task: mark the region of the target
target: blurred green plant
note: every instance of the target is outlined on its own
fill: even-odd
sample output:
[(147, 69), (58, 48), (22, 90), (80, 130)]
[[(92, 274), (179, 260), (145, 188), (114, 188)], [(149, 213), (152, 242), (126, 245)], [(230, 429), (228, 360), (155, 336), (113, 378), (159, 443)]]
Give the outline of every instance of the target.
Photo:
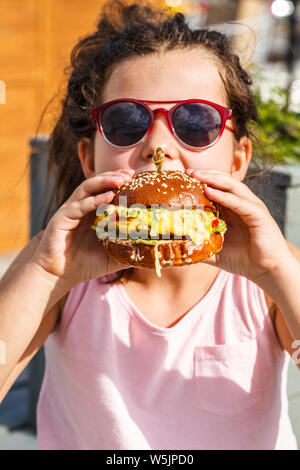
[(266, 99), (262, 96), (262, 92), (260, 88), (255, 89), (253, 93), (258, 113), (258, 123), (251, 123), (249, 127), (251, 134), (255, 136), (253, 140), (253, 146), (254, 158), (266, 160), (270, 162), (282, 164), (291, 163), (300, 163), (300, 113), (289, 111), (289, 96), (287, 91), (278, 87), (274, 87), (269, 94), (270, 98)]

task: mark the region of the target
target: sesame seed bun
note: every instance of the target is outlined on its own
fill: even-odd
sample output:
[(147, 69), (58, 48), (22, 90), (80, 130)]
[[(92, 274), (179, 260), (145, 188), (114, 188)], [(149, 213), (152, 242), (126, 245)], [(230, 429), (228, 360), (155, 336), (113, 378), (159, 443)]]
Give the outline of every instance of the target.
[[(115, 190), (115, 196), (111, 203), (114, 207), (122, 205), (122, 197), (126, 197), (126, 204), (128, 208), (140, 204), (148, 208), (154, 205), (166, 205), (171, 209), (183, 208), (200, 209), (213, 212), (219, 218), (219, 208), (206, 198), (204, 191), (205, 184), (203, 184), (180, 171), (164, 170), (160, 172), (148, 171), (137, 174), (128, 182)], [(197, 244), (187, 237), (164, 239), (160, 238), (157, 243), (151, 244), (123, 239), (114, 239), (107, 237), (102, 240), (104, 249), (109, 257), (122, 264), (143, 268), (155, 268), (158, 275), (160, 275), (160, 267), (173, 266), (179, 266), (197, 263), (209, 258), (221, 250), (223, 245), (224, 233), (213, 231), (209, 239)]]
[(202, 206), (215, 212), (217, 211), (215, 206), (207, 198), (204, 193), (204, 189), (205, 185), (201, 183), (196, 179), (188, 176), (183, 172), (176, 170), (163, 170), (160, 172), (152, 171), (148, 171), (136, 174), (131, 180), (116, 190), (116, 195), (111, 203), (119, 206), (121, 196), (127, 196), (127, 206), (129, 207), (134, 204), (142, 204), (148, 207), (155, 204), (166, 204), (171, 207), (184, 205), (187, 206)]

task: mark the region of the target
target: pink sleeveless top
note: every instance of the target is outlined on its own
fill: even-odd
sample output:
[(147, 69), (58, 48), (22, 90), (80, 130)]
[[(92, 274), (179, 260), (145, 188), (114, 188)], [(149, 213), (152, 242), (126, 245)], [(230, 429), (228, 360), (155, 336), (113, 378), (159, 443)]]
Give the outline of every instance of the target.
[(151, 324), (135, 306), (121, 284), (104, 284), (101, 278), (80, 284), (70, 292), (58, 327), (48, 338), (45, 344), (46, 368), (37, 411), (38, 439), (39, 449), (119, 449), (128, 450), (151, 449), (298, 449), (288, 416), (287, 381), (288, 354), (281, 350), (269, 316), (263, 292), (257, 285), (244, 278), (221, 270), (209, 291), (176, 325), (170, 328), (162, 328)]

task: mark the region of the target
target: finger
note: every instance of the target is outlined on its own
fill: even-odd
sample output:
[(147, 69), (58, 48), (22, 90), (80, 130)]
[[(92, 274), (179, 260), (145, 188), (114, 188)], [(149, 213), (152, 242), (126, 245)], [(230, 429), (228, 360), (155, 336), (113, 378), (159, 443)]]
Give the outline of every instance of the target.
[(262, 216), (267, 214), (262, 207), (252, 200), (246, 199), (241, 198), (235, 194), (229, 192), (225, 192), (211, 187), (206, 187), (205, 192), (210, 199), (221, 204), (221, 205), (230, 209), (240, 216), (246, 224), (256, 223), (260, 220)]
[(192, 172), (191, 176), (196, 178), (202, 182), (221, 190), (233, 193), (242, 198), (247, 198), (256, 202), (260, 201), (246, 185), (238, 180), (234, 179), (231, 175), (223, 172), (219, 172), (212, 170), (197, 170), (197, 169)]
[(102, 204), (109, 204), (115, 195), (112, 190), (105, 193), (94, 196), (90, 196), (86, 198), (79, 201), (74, 201), (60, 208), (53, 218), (53, 223), (59, 226), (59, 228), (66, 230), (74, 229), (79, 223), (82, 218), (89, 213), (96, 210), (97, 207)]
[(200, 170), (196, 169), (189, 172), (190, 176), (194, 177), (203, 183), (207, 184), (223, 191), (229, 192), (234, 194), (239, 197), (247, 199), (257, 203), (263, 203), (246, 185), (238, 180), (234, 179), (231, 175), (223, 172), (219, 172), (214, 170)]
[(108, 189), (113, 189), (118, 187), (127, 182), (132, 178), (131, 174), (120, 172), (115, 172), (109, 175), (105, 174), (98, 175), (94, 177), (88, 179), (83, 182), (73, 193), (67, 202), (79, 201), (93, 194), (103, 192)]
[(133, 176), (135, 174), (135, 170), (127, 168), (123, 169), (120, 171), (128, 174), (129, 174)]

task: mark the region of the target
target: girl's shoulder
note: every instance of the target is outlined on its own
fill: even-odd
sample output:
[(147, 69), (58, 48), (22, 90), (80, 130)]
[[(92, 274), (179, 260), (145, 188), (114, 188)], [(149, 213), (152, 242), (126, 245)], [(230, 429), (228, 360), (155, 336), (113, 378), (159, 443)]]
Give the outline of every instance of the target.
[[(282, 312), (276, 304), (274, 300), (265, 292), (264, 293), (265, 299), (277, 338), (282, 349), (288, 352), (292, 356), (295, 351), (292, 347), (295, 338), (291, 334), (286, 322), (286, 321)], [(300, 250), (298, 247), (287, 241), (286, 242), (288, 245), (290, 250), (297, 260), (300, 261)]]
[[(89, 295), (95, 293), (95, 287), (98, 294), (100, 288), (102, 293), (106, 291), (109, 287), (109, 281), (114, 280), (118, 273), (112, 273), (112, 274), (104, 276), (100, 278), (94, 279), (89, 280), (81, 283), (76, 286), (68, 292), (59, 300), (57, 304), (58, 310), (57, 320), (52, 331), (52, 332), (60, 325), (62, 318), (65, 306), (69, 298), (68, 304), (72, 303), (66, 308), (70, 307), (70, 311), (76, 309), (78, 305), (84, 297), (89, 289)], [(69, 315), (75, 312), (69, 312), (68, 315)]]
[(283, 314), (274, 301), (265, 291), (264, 294), (269, 313), (274, 329), (276, 335), (280, 346), (283, 351), (286, 351), (292, 356), (295, 351), (292, 347), (292, 342), (293, 344), (294, 339), (290, 332), (289, 328), (288, 328)]

